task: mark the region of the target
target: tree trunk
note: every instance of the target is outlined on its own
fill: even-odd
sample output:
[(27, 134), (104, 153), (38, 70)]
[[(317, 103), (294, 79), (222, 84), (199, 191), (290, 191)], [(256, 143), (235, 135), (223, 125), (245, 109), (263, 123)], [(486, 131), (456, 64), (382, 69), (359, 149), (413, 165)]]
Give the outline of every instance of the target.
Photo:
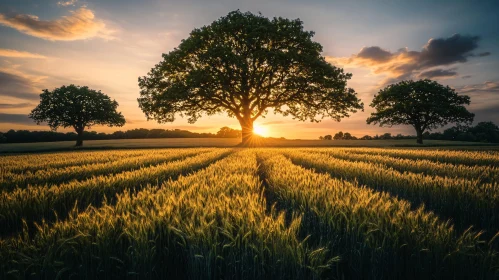
[(83, 129), (80, 129), (76, 131), (77, 133), (77, 138), (76, 145), (74, 146), (79, 147), (83, 145)]
[(423, 144), (423, 132), (421, 128), (416, 128), (417, 138), (417, 144)]
[(242, 130), (242, 141), (241, 146), (250, 146), (252, 141), (251, 141), (253, 137), (253, 120), (249, 117), (241, 120), (240, 123)]

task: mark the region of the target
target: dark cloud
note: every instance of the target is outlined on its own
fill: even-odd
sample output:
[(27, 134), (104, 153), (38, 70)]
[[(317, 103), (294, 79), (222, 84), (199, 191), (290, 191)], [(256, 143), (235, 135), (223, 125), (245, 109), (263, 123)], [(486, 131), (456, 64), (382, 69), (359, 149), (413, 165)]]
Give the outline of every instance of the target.
[(467, 79), (473, 77), (470, 75), (466, 75), (461, 77), (463, 78), (461, 79)]
[(399, 81), (405, 79), (411, 79), (419, 77), (437, 78), (458, 76), (455, 69), (450, 69), (434, 68), (460, 63), (466, 63), (470, 57), (477, 56), (485, 56), (491, 53), (486, 52), (476, 55), (472, 53), (477, 49), (480, 38), (477, 36), (455, 34), (450, 37), (444, 38), (430, 39), (420, 51), (411, 51), (406, 48), (399, 49), (395, 52), (391, 52), (383, 49), (377, 46), (365, 47), (361, 49), (359, 53), (355, 54), (350, 57), (338, 58), (327, 57), (328, 61), (337, 64), (347, 66), (361, 66), (371, 68), (375, 74), (384, 74), (389, 75), (383, 84), (387, 84)]
[(492, 53), (488, 52), (482, 52), (484, 53), (479, 53), (478, 56), (481, 57), (488, 56)]
[(443, 65), (447, 65), (455, 63), (463, 63), (467, 61), (467, 57), (471, 56), (473, 51), (478, 47), (478, 42), (480, 38), (477, 36), (470, 36), (455, 34), (448, 38), (430, 39), (421, 52), (419, 58), (419, 63), (421, 68)]
[(12, 114), (0, 113), (0, 123), (22, 124), (27, 125), (33, 125), (35, 124), (33, 120), (29, 118), (27, 114)]
[(455, 70), (458, 68), (453, 68), (451, 69), (436, 69), (423, 72), (422, 72), (417, 76), (420, 78), (426, 78), (431, 79), (435, 78), (448, 77), (454, 77), (458, 74), (457, 73)]
[(391, 59), (392, 55), (389, 51), (384, 50), (377, 46), (374, 46), (370, 47), (366, 47), (362, 48), (360, 52), (356, 56), (360, 58), (369, 59), (378, 62), (383, 62), (387, 61)]
[(20, 108), (33, 107), (34, 105), (30, 103), (22, 103), (10, 104), (6, 104), (0, 103), (0, 109), (15, 109)]
[(0, 71), (0, 96), (14, 97), (16, 98), (28, 100), (39, 100), (39, 95), (40, 91), (36, 90), (34, 86), (32, 81), (27, 78), (12, 73), (4, 72)]

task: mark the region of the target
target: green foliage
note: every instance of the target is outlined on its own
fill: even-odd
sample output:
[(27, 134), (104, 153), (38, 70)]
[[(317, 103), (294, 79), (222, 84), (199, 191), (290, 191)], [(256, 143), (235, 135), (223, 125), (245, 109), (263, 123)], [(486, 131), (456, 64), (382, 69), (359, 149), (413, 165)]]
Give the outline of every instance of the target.
[(270, 19), (247, 12), (234, 11), (207, 26), (196, 29), (176, 48), (168, 54), (163, 54), (163, 60), (150, 71), (147, 76), (139, 77), (140, 94), (139, 105), (149, 119), (154, 119), (160, 122), (174, 122), (176, 113), (186, 117), (192, 124), (204, 114), (211, 115), (223, 112), (238, 119), (242, 127), (243, 138), (252, 133), (253, 121), (268, 113), (269, 109), (286, 116), (290, 115), (301, 121), (309, 120), (319, 122), (324, 116), (338, 120), (363, 107), (352, 88), (347, 88), (347, 81), (352, 76), (329, 64), (321, 54), (322, 46), (311, 39), (315, 33), (303, 30), (303, 24), (299, 19), (293, 20), (282, 18)]
[[(38, 124), (46, 122), (52, 130), (56, 130), (60, 127), (66, 128), (71, 126), (81, 136), (85, 128), (89, 128), (94, 125), (123, 126), (125, 123), (125, 119), (121, 113), (117, 112), (118, 103), (99, 91), (92, 90), (85, 86), (83, 87), (72, 85), (55, 88), (52, 92), (46, 88), (40, 96), (41, 101), (39, 105), (33, 109), (29, 116)], [(83, 140), (80, 137), (79, 141)]]
[(375, 96), (370, 106), (376, 109), (367, 120), (368, 124), (378, 124), (382, 126), (386, 125), (390, 126), (395, 125), (412, 125), (416, 130), (418, 138), (422, 142), (422, 134), (427, 130), (431, 130), (450, 123), (472, 123), (474, 116), (462, 105), (470, 105), (470, 97), (458, 95), (451, 87), (441, 85), (437, 82), (426, 79), (417, 81), (402, 81), (398, 83), (390, 85), (380, 91)]

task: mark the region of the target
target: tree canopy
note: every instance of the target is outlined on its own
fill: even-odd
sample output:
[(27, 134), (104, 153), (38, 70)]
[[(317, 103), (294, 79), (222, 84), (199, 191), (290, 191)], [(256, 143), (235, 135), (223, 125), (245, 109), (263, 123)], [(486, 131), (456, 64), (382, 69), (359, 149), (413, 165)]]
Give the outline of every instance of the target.
[(29, 116), (38, 124), (47, 123), (53, 131), (61, 127), (65, 128), (70, 127), (74, 128), (78, 136), (76, 145), (81, 146), (83, 142), (83, 133), (85, 128), (89, 128), (94, 125), (123, 126), (125, 123), (125, 119), (121, 113), (117, 111), (118, 103), (107, 96), (100, 91), (92, 90), (85, 86), (82, 87), (73, 85), (63, 86), (50, 91), (46, 88), (40, 96), (40, 104), (32, 110)]
[(426, 130), (430, 130), (451, 123), (471, 123), (474, 117), (473, 113), (468, 112), (464, 105), (470, 105), (470, 98), (465, 95), (460, 95), (453, 89), (430, 80), (425, 79), (417, 81), (402, 81), (398, 83), (390, 85), (381, 90), (375, 96), (370, 106), (376, 109), (367, 120), (368, 124), (378, 124), (382, 126), (386, 125), (390, 126), (395, 125), (411, 125), (415, 128), (417, 136), (417, 143), (422, 144), (422, 135)]
[(322, 46), (312, 40), (314, 32), (304, 31), (302, 21), (279, 18), (269, 19), (259, 14), (245, 13), (234, 11), (209, 25), (193, 30), (187, 38), (176, 48), (167, 54), (163, 54), (163, 60), (158, 64), (145, 76), (139, 78), (140, 93), (139, 104), (149, 120), (153, 119), (159, 122), (174, 122), (176, 115), (188, 118), (189, 123), (193, 123), (205, 114), (210, 115), (221, 113), (237, 118), (242, 128), (243, 143), (247, 143), (252, 137), (253, 123), (256, 119), (268, 113), (270, 109), (285, 116), (289, 115), (300, 121), (308, 120), (317, 122), (326, 117), (338, 120), (363, 107), (354, 90), (346, 86), (352, 74), (344, 73), (343, 69), (332, 66), (321, 56)]

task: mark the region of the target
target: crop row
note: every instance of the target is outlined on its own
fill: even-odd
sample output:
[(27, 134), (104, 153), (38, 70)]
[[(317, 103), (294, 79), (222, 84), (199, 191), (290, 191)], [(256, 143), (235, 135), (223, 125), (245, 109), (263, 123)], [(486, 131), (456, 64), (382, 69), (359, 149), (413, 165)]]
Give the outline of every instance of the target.
[(78, 166), (96, 163), (104, 163), (122, 159), (125, 158), (143, 155), (150, 150), (140, 150), (98, 151), (85, 151), (62, 153), (34, 154), (2, 156), (2, 161), (0, 161), (0, 168), (1, 172), (12, 172), (17, 173), (34, 172), (48, 168), (60, 168), (78, 165)]
[(22, 236), (0, 243), (0, 275), (22, 277), (29, 275), (44, 278), (67, 277), (76, 274), (81, 278), (149, 278), (258, 279), (264, 278), (297, 279), (318, 277), (321, 271), (334, 264), (334, 259), (325, 259), (326, 251), (323, 247), (313, 250), (297, 238), (301, 217), (294, 217), (287, 223), (285, 216), (266, 209), (257, 170), (256, 158), (254, 152), (246, 150), (231, 155), (189, 176), (181, 176), (175, 181), (164, 182), (161, 188), (148, 187), (133, 196), (126, 192), (118, 196), (118, 202), (113, 206), (105, 206), (98, 209), (93, 208), (52, 226), (42, 225), (34, 239)]
[(495, 153), (491, 153), (480, 151), (470, 151), (448, 150), (436, 150), (406, 149), (391, 149), (369, 148), (348, 148), (344, 150), (355, 153), (370, 154), (377, 154), (385, 156), (389, 156), (417, 160), (424, 159), (443, 163), (458, 164), (462, 164), (472, 166), (479, 165), (486, 166), (499, 167), (499, 155)]
[(463, 230), (473, 225), (478, 228), (488, 230), (491, 235), (495, 234), (499, 229), (499, 186), (497, 182), (480, 184), (479, 180), (469, 180), (457, 178), (447, 178), (436, 176), (429, 176), (408, 172), (403, 173), (379, 164), (364, 162), (353, 162), (340, 159), (319, 153), (308, 153), (297, 151), (288, 150), (283, 152), (295, 163), (327, 173), (334, 177), (349, 180), (355, 180), (375, 190), (388, 192), (392, 195), (408, 200), (416, 206), (424, 204), (425, 208), (433, 211), (445, 218), (452, 218), (457, 227)]
[(454, 177), (469, 179), (473, 180), (477, 179), (483, 182), (495, 182), (499, 181), (499, 168), (497, 167), (474, 165), (476, 166), (471, 166), (460, 164), (454, 164), (437, 162), (423, 159), (407, 159), (378, 154), (362, 153), (356, 153), (352, 151), (340, 149), (304, 149), (305, 152), (318, 152), (323, 153), (345, 160), (353, 161), (372, 162), (386, 166), (402, 172), (409, 171), (407, 172), (422, 173), (431, 176), (438, 175), (436, 176), (456, 178)]
[(24, 189), (16, 189), (10, 192), (0, 193), (0, 234), (12, 234), (22, 229), (25, 220), (31, 229), (33, 223), (45, 220), (51, 221), (57, 218), (64, 218), (73, 208), (84, 209), (91, 205), (98, 206), (106, 199), (111, 201), (115, 200), (115, 195), (125, 190), (138, 190), (148, 184), (160, 185), (164, 181), (206, 166), (231, 152), (227, 149), (217, 149), (217, 150), (181, 160), (174, 161), (136, 170), (123, 172), (110, 176), (102, 175), (82, 181), (73, 181), (59, 185), (48, 186), (34, 186)]
[[(266, 178), (269, 197), (274, 197), (279, 207), (285, 209), (299, 209), (303, 214), (302, 235), (309, 236), (310, 242), (325, 245), (333, 251), (340, 254), (343, 263), (328, 277), (342, 279), (430, 279), (449, 278), (476, 279), (493, 277), (498, 263), (496, 253), (488, 248), (480, 249), (479, 234), (468, 231), (461, 235), (457, 234), (449, 223), (442, 221), (433, 214), (422, 209), (412, 210), (408, 202), (394, 198), (385, 193), (376, 192), (367, 188), (339, 179), (332, 178), (326, 174), (320, 174), (293, 164), (290, 160), (276, 151), (259, 151), (263, 173)], [(294, 152), (292, 157), (301, 161), (314, 158), (321, 162), (325, 161), (319, 154), (307, 155)]]
[(167, 161), (180, 159), (200, 153), (209, 150), (191, 149), (169, 149), (160, 151), (150, 151), (138, 156), (128, 157), (110, 162), (71, 166), (62, 168), (48, 168), (43, 170), (39, 170), (35, 172), (28, 172), (21, 174), (9, 172), (0, 175), (0, 190), (11, 190), (15, 188), (24, 188), (30, 185), (40, 184), (49, 186), (59, 184), (71, 180), (80, 180), (101, 175), (108, 175), (154, 165)]

